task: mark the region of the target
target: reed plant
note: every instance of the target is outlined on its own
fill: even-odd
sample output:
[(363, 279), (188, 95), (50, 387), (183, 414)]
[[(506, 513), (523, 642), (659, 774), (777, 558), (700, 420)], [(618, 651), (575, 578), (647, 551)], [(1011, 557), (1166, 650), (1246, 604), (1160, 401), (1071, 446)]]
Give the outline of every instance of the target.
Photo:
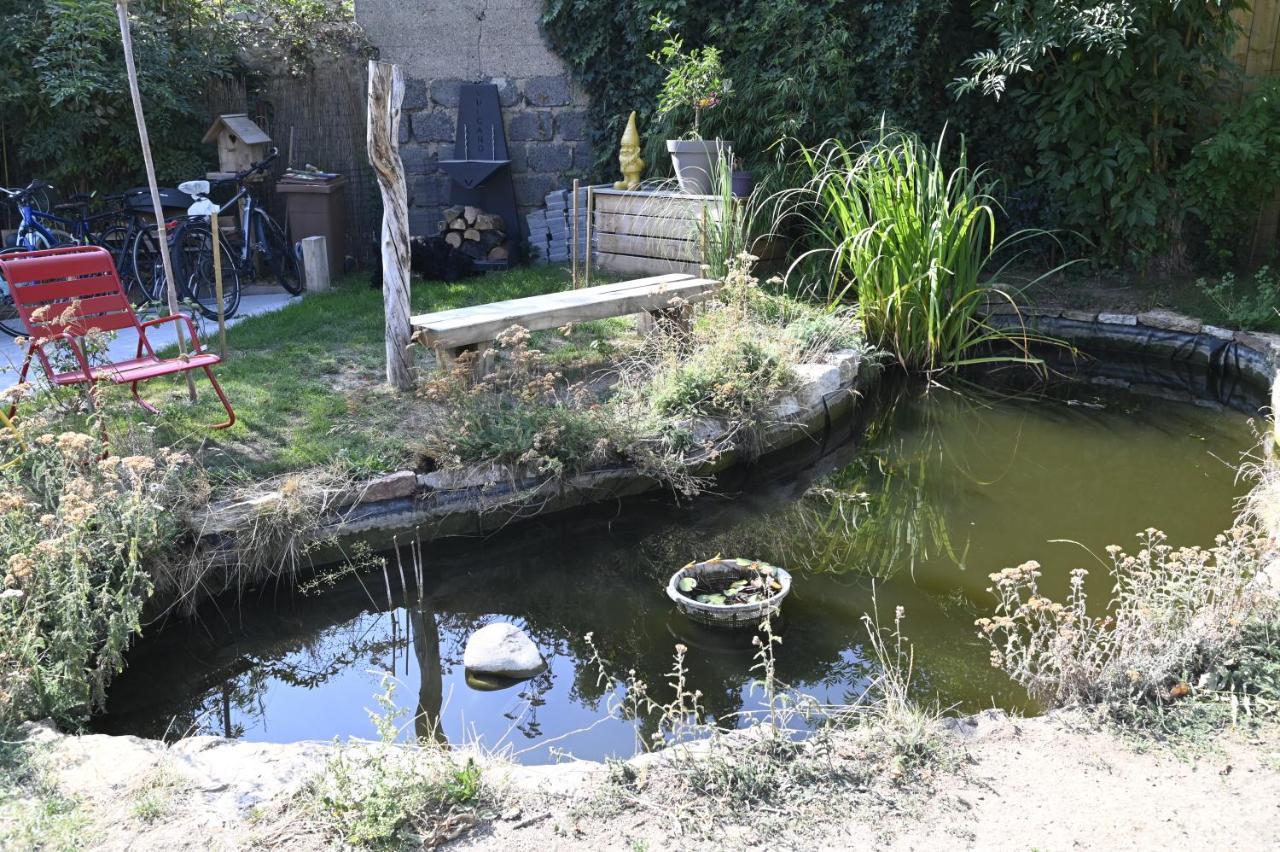
[(932, 147), (912, 135), (891, 130), (882, 124), (877, 140), (850, 146), (832, 138), (813, 148), (800, 148), (795, 163), (804, 177), (801, 185), (774, 195), (775, 230), (797, 220), (813, 244), (794, 261), (787, 276), (826, 259), (818, 292), (832, 308), (853, 301), (870, 342), (894, 354), (905, 368), (932, 373), (969, 364), (1000, 360), (1039, 364), (1028, 348), (1033, 339), (1019, 326), (999, 329), (984, 318), (991, 300), (1013, 302), (1009, 295), (991, 283), (1000, 277), (987, 269), (991, 259), (1044, 232), (1021, 231), (997, 242), (997, 204), (985, 169), (970, 169), (962, 140), (954, 167), (948, 169), (944, 155), (945, 132)]

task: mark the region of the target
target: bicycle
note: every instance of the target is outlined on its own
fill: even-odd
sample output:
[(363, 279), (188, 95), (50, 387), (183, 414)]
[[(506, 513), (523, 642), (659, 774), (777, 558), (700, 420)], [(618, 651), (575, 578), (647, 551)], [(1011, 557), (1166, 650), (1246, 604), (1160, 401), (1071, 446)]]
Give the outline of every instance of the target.
[[(295, 295), (302, 293), (303, 281), (295, 246), (289, 242), (282, 227), (266, 212), (246, 185), (246, 181), (255, 174), (264, 172), (278, 156), (278, 149), (273, 149), (268, 157), (231, 177), (214, 183), (214, 187), (233, 184), (238, 188), (231, 199), (217, 207), (220, 216), (238, 206), (237, 246), (232, 247), (230, 265), (238, 275), (255, 279), (259, 261), (288, 293)], [(193, 217), (179, 222), (171, 243), (183, 248), (178, 252), (186, 263), (194, 263), (194, 267), (176, 275), (200, 286), (212, 285), (202, 277), (212, 273), (212, 245), (207, 222), (203, 217)], [(206, 181), (193, 181), (181, 185), (198, 200), (205, 200), (211, 189)], [(223, 271), (225, 276), (229, 265), (224, 260)], [(228, 242), (224, 239), (219, 241), (225, 248)], [(237, 288), (235, 296), (238, 303), (239, 293)]]

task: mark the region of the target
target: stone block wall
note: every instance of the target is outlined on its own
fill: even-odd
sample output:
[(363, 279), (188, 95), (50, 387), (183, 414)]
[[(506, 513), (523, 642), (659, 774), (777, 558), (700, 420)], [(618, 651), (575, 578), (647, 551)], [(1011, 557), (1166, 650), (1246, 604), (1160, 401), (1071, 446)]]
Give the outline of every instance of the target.
[(407, 172), (411, 231), (415, 235), (436, 233), (442, 207), (448, 206), (449, 179), (437, 166), (438, 160), (452, 157), (460, 86), (464, 82), (492, 83), (498, 85), (522, 230), (524, 213), (541, 206), (546, 193), (570, 186), (574, 177), (584, 176), (593, 159), (586, 137), (586, 99), (558, 56), (547, 47), (536, 24), (543, 0), (464, 0), (448, 3), (437, 0), (356, 0), (356, 16), (384, 60), (402, 65), (407, 76), (401, 131), (401, 155)]

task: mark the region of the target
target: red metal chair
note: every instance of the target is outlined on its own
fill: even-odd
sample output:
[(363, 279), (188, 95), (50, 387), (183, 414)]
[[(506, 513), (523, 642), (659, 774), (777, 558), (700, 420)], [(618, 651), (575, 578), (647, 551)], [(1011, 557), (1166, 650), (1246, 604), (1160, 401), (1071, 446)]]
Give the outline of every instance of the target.
[[(133, 397), (148, 412), (159, 413), (137, 393), (139, 382), (202, 368), (228, 415), (226, 422), (210, 426), (216, 429), (228, 428), (235, 423), (235, 413), (210, 368), (222, 361), (217, 354), (202, 351), (192, 319), (180, 314), (140, 322), (126, 296), (110, 253), (102, 247), (75, 246), (0, 255), (0, 275), (31, 338), (18, 382), (25, 382), (33, 355), (37, 354), (52, 384), (62, 386), (87, 383), (92, 396), (99, 381), (107, 380), (115, 384), (130, 384)], [(138, 334), (136, 357), (112, 363), (90, 364), (79, 341), (90, 331), (110, 332), (132, 329)], [(169, 322), (186, 322), (193, 351), (173, 359), (159, 359), (146, 334), (146, 329)], [(44, 347), (53, 342), (66, 343), (76, 366), (59, 372), (51, 363)], [(16, 415), (16, 402), (9, 408), (9, 417)]]

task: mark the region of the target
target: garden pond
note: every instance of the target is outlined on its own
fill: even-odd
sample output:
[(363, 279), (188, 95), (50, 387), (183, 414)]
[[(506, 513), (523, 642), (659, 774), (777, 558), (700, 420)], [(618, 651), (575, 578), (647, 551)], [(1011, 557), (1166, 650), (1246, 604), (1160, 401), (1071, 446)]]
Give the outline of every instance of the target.
[[(787, 567), (794, 581), (778, 622), (777, 677), (826, 703), (855, 700), (876, 672), (861, 617), (876, 608), (886, 624), (900, 605), (914, 649), (918, 697), (964, 713), (994, 706), (1035, 713), (1024, 691), (988, 663), (988, 648), (973, 625), (991, 607), (988, 573), (1032, 559), (1043, 564), (1042, 589), (1060, 597), (1072, 568), (1087, 567), (1090, 591), (1103, 601), (1110, 590), (1104, 548), (1111, 543), (1137, 548), (1136, 534), (1151, 526), (1168, 531), (1172, 545), (1205, 545), (1232, 522), (1236, 500), (1248, 489), (1235, 470), (1256, 440), (1249, 417), (1261, 400), (1203, 374), (1147, 375), (1147, 385), (1195, 394), (1196, 404), (1127, 393), (1094, 382), (1062, 381), (1025, 387), (1023, 373), (996, 394), (965, 385), (928, 388), (886, 380), (827, 441), (764, 460), (689, 505), (661, 495), (534, 521), (486, 539), (442, 542), (423, 548), (424, 589), (405, 588), (393, 557), (390, 572), (340, 573), (297, 589), (267, 587), (140, 640), (95, 726), (101, 731), (170, 738), (203, 733), (279, 742), (376, 734), (368, 713), (388, 674), (395, 678), (394, 701), (405, 710), (405, 731), (507, 749), (519, 762), (546, 763), (566, 754), (591, 759), (633, 754), (639, 722), (606, 715), (621, 690), (598, 676), (587, 633), (614, 675), (633, 673), (665, 701), (675, 645), (687, 645), (688, 688), (701, 690), (705, 712), (721, 718), (762, 705), (754, 685), (752, 632), (726, 632), (694, 624), (675, 611), (663, 588), (674, 571), (692, 559), (742, 555)], [(550, 664), (541, 676), (493, 692), (469, 686), (461, 661), (468, 635), (496, 619), (524, 627)]]

